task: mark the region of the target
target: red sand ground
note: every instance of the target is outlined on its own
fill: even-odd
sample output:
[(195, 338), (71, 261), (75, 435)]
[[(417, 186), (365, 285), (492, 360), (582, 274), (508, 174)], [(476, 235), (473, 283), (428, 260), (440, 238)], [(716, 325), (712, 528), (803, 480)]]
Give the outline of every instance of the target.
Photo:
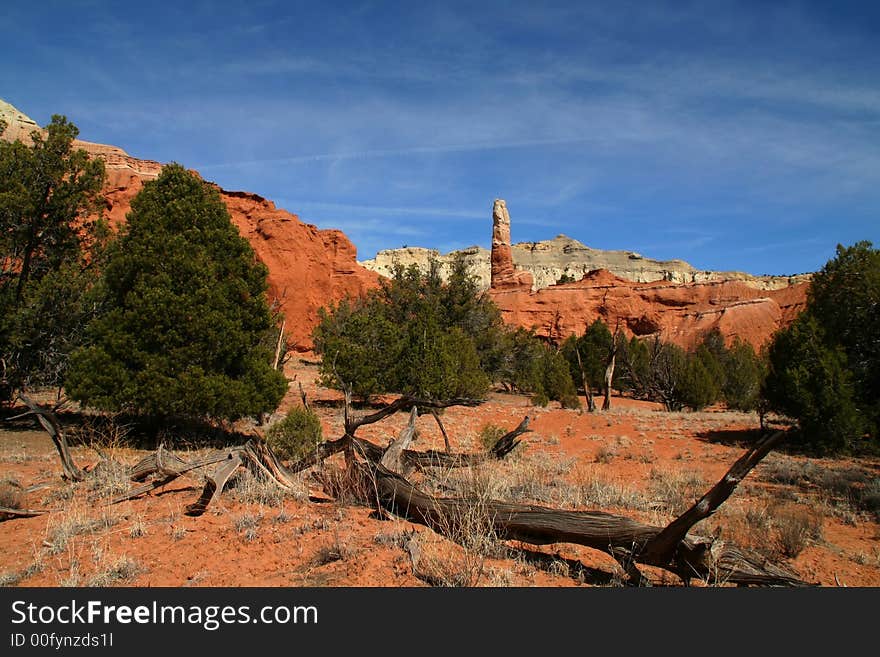
[[(226, 491), (220, 506), (197, 518), (184, 516), (184, 508), (198, 497), (201, 485), (197, 477), (181, 479), (151, 495), (108, 507), (86, 482), (74, 487), (60, 481), (60, 464), (46, 433), (35, 431), (0, 431), (0, 480), (14, 480), (24, 487), (46, 484), (19, 499), (23, 508), (56, 508), (57, 512), (37, 517), (7, 520), (0, 524), (0, 581), (3, 585), (274, 586), (426, 586), (413, 572), (410, 556), (401, 545), (414, 536), (433, 572), (471, 584), (494, 586), (566, 586), (616, 583), (620, 570), (607, 555), (572, 545), (521, 546), (557, 557), (543, 567), (526, 558), (474, 558), (427, 529), (401, 520), (376, 520), (370, 508), (328, 500), (316, 482), (304, 477), (303, 494), (272, 503), (240, 502), (233, 491)], [(481, 407), (448, 409), (443, 417), (455, 450), (477, 451), (479, 429), (489, 423), (512, 429), (526, 414), (532, 416), (531, 432), (512, 463), (497, 467), (515, 469), (517, 459), (543, 473), (548, 494), (567, 486), (611, 486), (622, 495), (639, 495), (648, 503), (641, 509), (610, 507), (606, 510), (661, 524), (673, 517), (653, 500), (658, 483), (694, 480), (688, 504), (717, 480), (745, 449), (734, 442), (758, 426), (755, 415), (729, 412), (669, 413), (650, 403), (615, 397), (612, 411), (589, 414), (557, 407), (535, 408), (525, 396), (495, 393)], [(744, 518), (774, 517), (785, 511), (802, 512), (815, 519), (821, 530), (793, 560), (777, 553), (773, 558), (795, 570), (803, 579), (827, 586), (880, 586), (880, 529), (873, 515), (840, 501), (832, 502), (814, 487), (768, 483), (765, 472), (779, 463), (841, 471), (859, 469), (880, 476), (880, 460), (817, 460), (799, 456), (771, 455), (752, 473), (716, 515), (698, 528), (704, 533), (721, 531), (723, 539), (773, 544), (775, 525), (755, 522), (751, 533), (743, 534)], [(341, 436), (341, 408), (328, 402), (340, 399), (337, 392), (316, 386), (317, 367), (307, 359), (294, 358), (287, 371), (295, 380), (281, 410), (299, 403), (298, 382), (322, 417), (325, 437)], [(403, 427), (407, 418), (400, 414), (384, 422), (362, 428), (358, 434), (383, 445)], [(417, 449), (443, 448), (442, 436), (430, 415), (419, 418)], [(131, 465), (147, 452), (110, 446), (112, 457)], [(79, 466), (99, 461), (94, 450), (78, 445), (72, 451)], [(655, 584), (681, 584), (673, 575), (646, 568)], [(78, 532), (69, 529), (89, 518), (105, 519), (102, 525)], [(579, 561), (587, 568), (580, 577), (564, 558)], [(58, 538), (67, 527), (70, 539)]]

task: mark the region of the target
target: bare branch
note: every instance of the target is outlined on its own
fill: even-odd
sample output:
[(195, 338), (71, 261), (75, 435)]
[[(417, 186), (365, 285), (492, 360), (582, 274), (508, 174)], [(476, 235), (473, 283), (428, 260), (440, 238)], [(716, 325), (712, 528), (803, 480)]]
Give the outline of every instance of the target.
[(84, 481), (84, 473), (74, 463), (70, 453), (64, 432), (53, 410), (38, 404), (23, 393), (19, 393), (19, 397), (37, 417), (41, 425), (49, 434), (59, 453), (62, 464), (64, 478), (74, 481)]

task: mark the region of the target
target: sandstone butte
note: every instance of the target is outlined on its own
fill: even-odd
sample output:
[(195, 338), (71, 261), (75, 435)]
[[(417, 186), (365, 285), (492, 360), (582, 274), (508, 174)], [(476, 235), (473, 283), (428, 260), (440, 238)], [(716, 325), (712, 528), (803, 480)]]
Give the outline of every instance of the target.
[[(504, 200), (494, 201), (489, 293), (509, 324), (534, 329), (540, 336), (558, 340), (582, 331), (600, 316), (612, 329), (617, 325), (628, 335), (660, 335), (662, 339), (690, 348), (710, 329), (718, 327), (729, 342), (738, 336), (759, 348), (775, 331), (791, 322), (805, 305), (808, 282), (799, 282), (777, 289), (763, 289), (732, 278), (684, 284), (666, 281), (638, 282), (622, 278), (602, 269), (587, 271), (579, 281), (535, 289), (533, 274), (515, 267), (510, 238), (510, 218)], [(237, 228), (269, 270), (269, 297), (280, 301), (286, 320), (285, 333), (300, 352), (312, 348), (310, 335), (317, 322), (319, 308), (348, 296), (358, 296), (379, 285), (381, 275), (357, 263), (355, 246), (339, 229), (318, 229), (256, 194), (225, 190), (215, 185), (224, 201)], [(78, 140), (75, 145), (106, 161), (105, 215), (114, 228), (124, 223), (132, 200), (146, 181), (155, 179), (163, 167), (159, 162), (132, 157), (120, 148)], [(40, 128), (33, 120), (0, 99), (0, 118), (9, 125), (2, 138), (27, 140), (31, 131)]]

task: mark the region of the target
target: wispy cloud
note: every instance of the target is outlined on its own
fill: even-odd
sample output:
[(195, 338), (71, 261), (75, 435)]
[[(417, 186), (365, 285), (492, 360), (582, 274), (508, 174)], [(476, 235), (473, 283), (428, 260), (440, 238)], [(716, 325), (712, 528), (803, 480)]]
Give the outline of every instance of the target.
[(311, 201), (305, 200), (278, 199), (286, 205), (307, 210), (316, 210), (334, 212), (340, 211), (399, 216), (425, 216), (466, 219), (483, 218), (487, 215), (485, 211), (454, 209), (442, 207), (407, 206), (384, 206)]
[(477, 152), (510, 149), (523, 149), (546, 146), (578, 144), (590, 141), (588, 137), (575, 137), (571, 138), (538, 139), (498, 142), (482, 142), (420, 146), (391, 149), (370, 149), (358, 151), (315, 154), (276, 158), (203, 164), (196, 165), (200, 170), (235, 169), (255, 166), (300, 164), (305, 163), (371, 159), (466, 152)]

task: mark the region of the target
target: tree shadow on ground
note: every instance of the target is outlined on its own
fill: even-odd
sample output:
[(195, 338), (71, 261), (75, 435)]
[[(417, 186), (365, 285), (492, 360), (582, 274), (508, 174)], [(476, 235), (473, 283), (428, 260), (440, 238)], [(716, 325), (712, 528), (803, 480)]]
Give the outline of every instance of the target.
[[(155, 449), (160, 442), (168, 449), (222, 448), (247, 442), (250, 436), (217, 423), (194, 417), (168, 417), (158, 421), (154, 418), (135, 415), (101, 413), (69, 409), (58, 410), (56, 414), (70, 446), (97, 444), (101, 446), (115, 445), (139, 449)], [(15, 431), (44, 430), (36, 417), (22, 404), (0, 409), (0, 429)]]
[(577, 559), (563, 557), (558, 554), (550, 554), (522, 547), (516, 548), (508, 546), (506, 557), (513, 559), (519, 559), (532, 566), (543, 571), (567, 576), (576, 582), (592, 586), (611, 587), (630, 586), (625, 577), (619, 574), (600, 569), (587, 566)]
[(768, 435), (771, 431), (758, 429), (723, 429), (719, 430), (709, 430), (695, 433), (697, 441), (747, 449), (755, 444), (762, 438)]

